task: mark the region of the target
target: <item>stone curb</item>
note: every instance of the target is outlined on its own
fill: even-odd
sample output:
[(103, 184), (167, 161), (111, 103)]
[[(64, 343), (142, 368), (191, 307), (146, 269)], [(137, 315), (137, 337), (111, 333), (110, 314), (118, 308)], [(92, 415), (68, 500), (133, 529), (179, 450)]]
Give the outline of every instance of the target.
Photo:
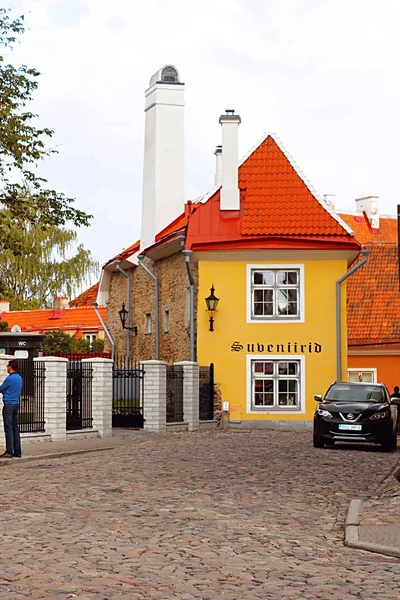
[(115, 449), (115, 446), (111, 446), (109, 447), (103, 447), (86, 449), (70, 451), (66, 451), (55, 453), (47, 454), (43, 454), (35, 456), (29, 456), (20, 458), (10, 459), (0, 459), (0, 467), (4, 466), (24, 464), (28, 462), (39, 460), (59, 458), (96, 452), (107, 451)]
[(380, 545), (369, 542), (359, 541), (359, 530), (360, 526), (359, 524), (362, 502), (360, 499), (355, 499), (350, 502), (345, 527), (345, 544), (349, 547), (395, 557), (400, 559), (400, 548)]

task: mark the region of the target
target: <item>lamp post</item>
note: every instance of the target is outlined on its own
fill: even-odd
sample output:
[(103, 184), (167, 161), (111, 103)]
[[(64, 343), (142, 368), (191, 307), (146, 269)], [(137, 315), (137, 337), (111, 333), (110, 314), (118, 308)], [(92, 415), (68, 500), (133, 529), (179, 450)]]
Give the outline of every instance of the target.
[(128, 314), (128, 312), (125, 307), (125, 304), (123, 303), (121, 308), (119, 312), (119, 315), (123, 330), (124, 329), (133, 331), (136, 336), (137, 334), (137, 326), (129, 327), (126, 326), (126, 322)]
[(220, 299), (216, 297), (214, 293), (215, 291), (213, 284), (210, 290), (210, 294), (205, 300), (207, 306), (207, 310), (210, 314), (209, 325), (210, 325), (209, 329), (210, 333), (214, 331), (214, 322), (213, 313), (217, 310), (217, 306)]

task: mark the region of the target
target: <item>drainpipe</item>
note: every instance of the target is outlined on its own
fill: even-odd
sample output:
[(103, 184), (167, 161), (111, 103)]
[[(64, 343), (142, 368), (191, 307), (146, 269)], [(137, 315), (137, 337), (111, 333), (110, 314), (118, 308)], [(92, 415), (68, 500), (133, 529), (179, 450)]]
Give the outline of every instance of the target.
[(340, 284), (344, 281), (360, 268), (367, 262), (370, 250), (361, 250), (361, 253), (363, 256), (362, 260), (354, 266), (344, 275), (336, 282), (336, 330), (337, 352), (337, 381), (342, 381), (342, 367), (341, 362), (342, 362), (341, 339), (341, 297)]
[(160, 343), (159, 320), (159, 281), (157, 277), (144, 263), (144, 255), (140, 255), (138, 258), (138, 263), (147, 273), (155, 282), (155, 314), (156, 336), (156, 360), (159, 360), (160, 352), (159, 353), (160, 347)]
[(112, 360), (114, 363), (115, 353), (115, 343), (98, 309), (98, 305), (97, 302), (93, 302), (94, 309), (99, 320), (108, 338), (112, 348)]
[(190, 296), (190, 313), (189, 317), (190, 331), (190, 362), (196, 362), (195, 349), (195, 338), (194, 315), (194, 280), (192, 272), (190, 266), (190, 256), (193, 252), (190, 250), (183, 250), (182, 252), (185, 258), (186, 265), (190, 286), (189, 290)]
[(122, 269), (120, 265), (122, 261), (116, 261), (115, 264), (117, 269), (127, 280), (127, 290), (126, 307), (128, 314), (127, 313), (126, 346), (126, 358), (129, 365), (130, 355), (130, 319), (131, 313), (130, 309), (131, 287), (131, 281), (130, 277), (127, 272)]

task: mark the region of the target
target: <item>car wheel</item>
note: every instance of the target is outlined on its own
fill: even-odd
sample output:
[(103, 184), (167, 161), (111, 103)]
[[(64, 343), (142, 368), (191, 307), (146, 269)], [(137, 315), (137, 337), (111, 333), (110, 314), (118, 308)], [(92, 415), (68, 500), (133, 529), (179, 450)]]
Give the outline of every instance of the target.
[(393, 437), (381, 443), (381, 450), (384, 452), (390, 452), (394, 450), (393, 439)]
[(316, 436), (315, 437), (315, 433), (313, 436), (313, 446), (316, 448), (323, 448), (324, 446), (324, 441), (320, 438)]

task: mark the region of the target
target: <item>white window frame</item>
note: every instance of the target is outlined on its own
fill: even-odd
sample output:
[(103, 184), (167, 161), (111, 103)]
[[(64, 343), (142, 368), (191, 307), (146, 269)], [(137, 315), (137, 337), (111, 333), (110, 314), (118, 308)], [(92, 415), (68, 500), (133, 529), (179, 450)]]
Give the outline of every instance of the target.
[(377, 368), (367, 367), (365, 368), (348, 368), (347, 371), (348, 376), (351, 372), (361, 373), (359, 372), (372, 372), (373, 374), (373, 382), (371, 383), (377, 383)]
[(88, 333), (84, 333), (84, 338), (85, 340), (90, 342), (91, 345), (95, 339), (96, 341), (97, 337), (97, 333), (93, 332), (86, 332)]
[[(273, 355), (269, 354), (265, 355), (255, 354), (246, 354), (246, 412), (253, 415), (258, 414), (286, 415), (291, 414), (305, 414), (306, 410), (306, 396), (305, 361), (305, 357), (291, 354), (289, 355), (277, 354)], [(266, 407), (254, 409), (252, 405), (253, 396), (252, 373), (252, 361), (262, 361), (269, 362), (273, 361), (292, 362), (299, 362), (300, 374), (299, 399), (300, 401), (299, 407), (292, 407), (286, 406), (279, 409)]]
[(152, 314), (150, 313), (146, 313), (145, 316), (145, 324), (144, 331), (145, 335), (151, 335), (153, 330)]
[[(247, 264), (246, 279), (246, 319), (247, 323), (287, 323), (289, 322), (293, 324), (305, 322), (305, 299), (304, 264)], [(253, 301), (252, 294), (252, 270), (298, 270), (299, 272), (299, 317), (290, 317), (284, 316), (278, 319), (265, 316), (261, 316), (256, 318), (252, 316)]]

